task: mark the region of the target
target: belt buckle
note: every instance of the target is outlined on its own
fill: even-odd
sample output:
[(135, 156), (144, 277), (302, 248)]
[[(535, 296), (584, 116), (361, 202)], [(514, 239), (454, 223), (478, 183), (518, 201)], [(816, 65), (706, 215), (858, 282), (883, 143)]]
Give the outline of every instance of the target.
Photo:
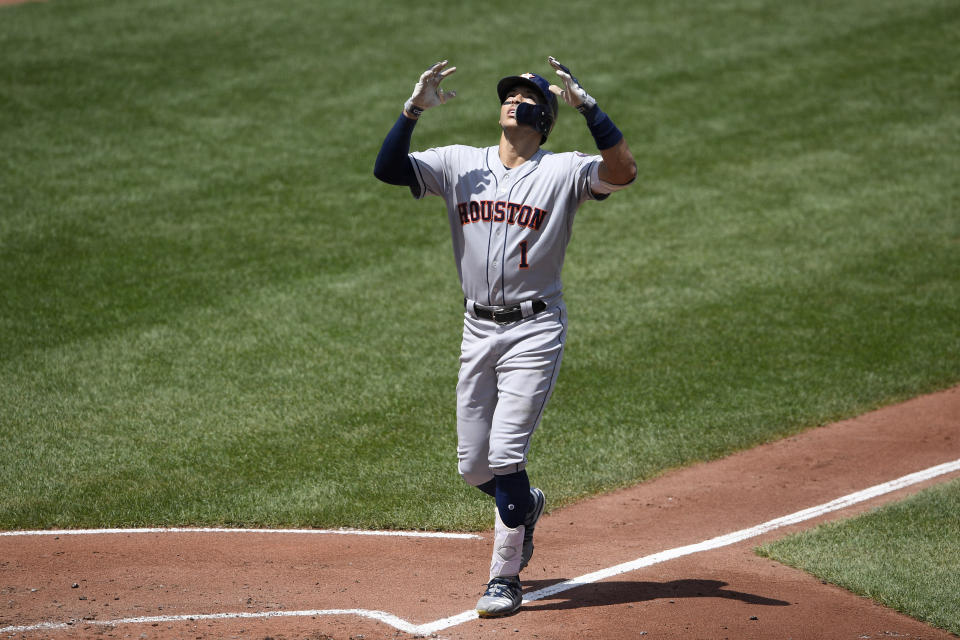
[[(491, 310), (491, 312), (494, 322), (500, 325), (510, 324), (517, 321), (517, 318), (512, 316), (521, 310), (518, 305), (512, 305), (514, 306), (496, 308)], [(499, 314), (503, 319), (497, 319)]]

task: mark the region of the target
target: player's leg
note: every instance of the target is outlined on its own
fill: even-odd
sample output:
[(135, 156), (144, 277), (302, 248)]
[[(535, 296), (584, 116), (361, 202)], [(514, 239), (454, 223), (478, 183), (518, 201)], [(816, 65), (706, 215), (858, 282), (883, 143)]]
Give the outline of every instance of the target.
[(457, 389), (457, 447), (459, 472), (465, 481), (491, 496), (495, 495), (495, 480), (489, 465), (489, 451), (490, 431), (497, 400), (495, 358), (491, 351), (491, 338), (477, 320), (466, 318), (464, 324)]
[(537, 489), (531, 490), (526, 472), (526, 458), (533, 433), (539, 424), (559, 373), (565, 339), (565, 311), (561, 305), (511, 329), (512, 342), (498, 361), (498, 399), (490, 434), (490, 466), (495, 474), (497, 499), (495, 543), (491, 567), (491, 582), (488, 591), (478, 604), (480, 615), (505, 615), (519, 608), (521, 601), (518, 573), (529, 560), (533, 550), (532, 531), (543, 509), (543, 494)]
[[(457, 388), (457, 421), (459, 470), (465, 481), (496, 498), (498, 483), (489, 465), (489, 447), (491, 427), (498, 396), (495, 365), (496, 361), (492, 351), (494, 335), (489, 335), (479, 321), (468, 318), (465, 320), (461, 353), (461, 363)], [(516, 611), (522, 600), (522, 591), (516, 569), (507, 569), (513, 572), (512, 576), (492, 577), (483, 596), (477, 603), (478, 615), (485, 617), (501, 616)], [(497, 516), (495, 547), (522, 546), (522, 528), (519, 534), (504, 527)], [(504, 535), (510, 531), (514, 533), (509, 541)], [(513, 554), (508, 553), (505, 559), (513, 562)]]
[(519, 564), (520, 571), (528, 565), (534, 551), (533, 536), (535, 527), (544, 509), (545, 501), (543, 492), (538, 488), (531, 488), (526, 471), (526, 458), (533, 434), (539, 424), (557, 378), (562, 358), (563, 342), (528, 351), (511, 359), (503, 366), (500, 381), (501, 391), (491, 430), (490, 456), (497, 483), (497, 503), (501, 518), (507, 526), (524, 528)]

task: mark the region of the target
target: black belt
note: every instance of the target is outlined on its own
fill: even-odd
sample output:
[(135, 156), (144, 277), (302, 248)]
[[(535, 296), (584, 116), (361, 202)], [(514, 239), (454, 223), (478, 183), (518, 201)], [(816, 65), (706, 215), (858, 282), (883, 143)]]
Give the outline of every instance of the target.
[[(505, 306), (485, 306), (475, 303), (474, 308), (475, 315), (480, 318), (493, 321), (499, 324), (509, 324), (523, 319), (523, 312), (520, 304)], [(539, 313), (547, 308), (546, 303), (541, 300), (532, 300), (532, 310), (533, 314)]]

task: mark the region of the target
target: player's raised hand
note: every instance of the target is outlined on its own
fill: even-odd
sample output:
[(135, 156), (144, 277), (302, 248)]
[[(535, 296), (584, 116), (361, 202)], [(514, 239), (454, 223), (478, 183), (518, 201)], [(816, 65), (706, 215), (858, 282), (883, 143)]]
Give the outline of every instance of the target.
[(569, 105), (577, 109), (582, 113), (589, 111), (592, 107), (596, 105), (596, 100), (585, 91), (580, 84), (567, 67), (563, 65), (553, 57), (549, 56), (548, 61), (554, 69), (563, 82), (565, 88), (561, 88), (555, 85), (550, 85), (550, 90), (565, 101)]
[(456, 67), (445, 68), (449, 62), (445, 60), (433, 65), (422, 74), (415, 86), (413, 93), (404, 105), (404, 109), (413, 116), (417, 116), (427, 109), (439, 105), (456, 96), (456, 91), (444, 91), (439, 85), (442, 80), (456, 71)]

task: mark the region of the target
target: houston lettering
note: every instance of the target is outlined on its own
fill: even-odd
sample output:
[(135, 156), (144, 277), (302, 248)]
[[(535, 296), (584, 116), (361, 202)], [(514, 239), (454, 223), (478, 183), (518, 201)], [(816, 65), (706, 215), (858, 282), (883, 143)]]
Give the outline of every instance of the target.
[(472, 201), (457, 203), (457, 209), (461, 225), (485, 222), (503, 223), (527, 228), (538, 232), (550, 213), (549, 211), (538, 208), (511, 202), (485, 200), (481, 201), (471, 200)]

